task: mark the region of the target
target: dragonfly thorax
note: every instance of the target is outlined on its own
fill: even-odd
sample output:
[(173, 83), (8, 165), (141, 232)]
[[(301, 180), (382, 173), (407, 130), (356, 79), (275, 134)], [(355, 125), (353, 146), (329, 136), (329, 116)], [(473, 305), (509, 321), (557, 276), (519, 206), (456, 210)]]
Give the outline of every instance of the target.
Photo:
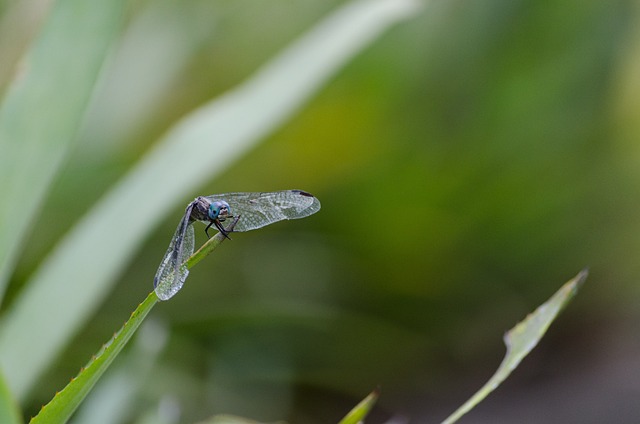
[(189, 220), (192, 222), (195, 221), (208, 222), (210, 221), (209, 216), (209, 207), (211, 203), (209, 200), (204, 197), (197, 197), (187, 208), (187, 214), (190, 210)]

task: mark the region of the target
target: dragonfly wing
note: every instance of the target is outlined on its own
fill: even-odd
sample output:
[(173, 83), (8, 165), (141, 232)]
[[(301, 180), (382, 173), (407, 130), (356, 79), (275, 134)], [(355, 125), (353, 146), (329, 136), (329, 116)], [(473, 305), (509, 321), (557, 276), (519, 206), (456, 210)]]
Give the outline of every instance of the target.
[(194, 252), (195, 240), (193, 226), (189, 219), (191, 214), (192, 204), (187, 209), (185, 214), (181, 220), (164, 257), (156, 273), (154, 280), (154, 286), (156, 294), (160, 300), (167, 300), (175, 295), (182, 287), (189, 273), (188, 269), (184, 263)]
[(286, 191), (243, 193), (229, 193), (206, 196), (210, 201), (223, 200), (229, 203), (232, 216), (241, 216), (235, 227), (233, 231), (242, 232), (260, 228), (273, 223), (283, 220), (303, 218), (317, 212), (320, 208), (320, 202), (312, 194), (299, 190), (284, 190)]

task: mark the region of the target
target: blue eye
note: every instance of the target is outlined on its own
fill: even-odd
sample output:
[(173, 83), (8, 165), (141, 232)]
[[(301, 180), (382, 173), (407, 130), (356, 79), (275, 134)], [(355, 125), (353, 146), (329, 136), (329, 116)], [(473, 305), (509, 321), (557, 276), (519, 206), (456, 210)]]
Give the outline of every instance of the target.
[(211, 220), (215, 220), (217, 219), (222, 220), (230, 214), (230, 208), (228, 203), (224, 201), (216, 201), (212, 202), (209, 208), (208, 215)]

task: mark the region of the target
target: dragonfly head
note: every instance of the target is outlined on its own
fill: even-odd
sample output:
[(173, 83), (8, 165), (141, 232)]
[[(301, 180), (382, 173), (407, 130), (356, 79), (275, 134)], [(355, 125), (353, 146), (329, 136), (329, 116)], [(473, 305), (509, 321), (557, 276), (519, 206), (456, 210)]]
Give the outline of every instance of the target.
[(224, 221), (231, 213), (229, 204), (225, 201), (216, 201), (211, 203), (209, 207), (208, 214), (209, 218), (213, 221), (213, 220)]

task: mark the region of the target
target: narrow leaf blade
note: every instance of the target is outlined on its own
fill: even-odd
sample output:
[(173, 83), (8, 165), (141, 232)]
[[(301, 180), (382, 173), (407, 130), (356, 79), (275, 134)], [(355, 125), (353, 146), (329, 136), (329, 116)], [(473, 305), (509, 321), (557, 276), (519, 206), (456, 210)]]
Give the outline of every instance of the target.
[[(55, 3), (43, 30), (21, 64), (0, 108), (0, 193), (2, 197), (0, 204), (0, 299), (3, 294), (22, 242), (32, 222), (36, 218), (50, 184), (70, 150), (74, 136), (80, 124), (108, 49), (120, 26), (124, 0), (88, 3), (81, 0), (60, 0)], [(7, 375), (11, 384), (14, 377)]]
[(562, 309), (572, 300), (579, 288), (587, 278), (588, 272), (584, 269), (575, 277), (566, 283), (546, 302), (540, 306), (508, 332), (505, 336), (505, 343), (507, 347), (507, 354), (496, 372), (485, 385), (457, 410), (442, 423), (450, 424), (455, 422), (479, 403), (502, 383), (539, 342)]
[(89, 392), (129, 340), (158, 300), (154, 292), (151, 292), (145, 300), (139, 305), (125, 324), (113, 337), (64, 389), (57, 393), (51, 401), (41, 409), (37, 416), (31, 420), (31, 424), (63, 423), (67, 421)]
[(363, 422), (366, 417), (375, 404), (379, 396), (378, 390), (376, 390), (371, 393), (350, 411), (338, 424), (357, 424)]

